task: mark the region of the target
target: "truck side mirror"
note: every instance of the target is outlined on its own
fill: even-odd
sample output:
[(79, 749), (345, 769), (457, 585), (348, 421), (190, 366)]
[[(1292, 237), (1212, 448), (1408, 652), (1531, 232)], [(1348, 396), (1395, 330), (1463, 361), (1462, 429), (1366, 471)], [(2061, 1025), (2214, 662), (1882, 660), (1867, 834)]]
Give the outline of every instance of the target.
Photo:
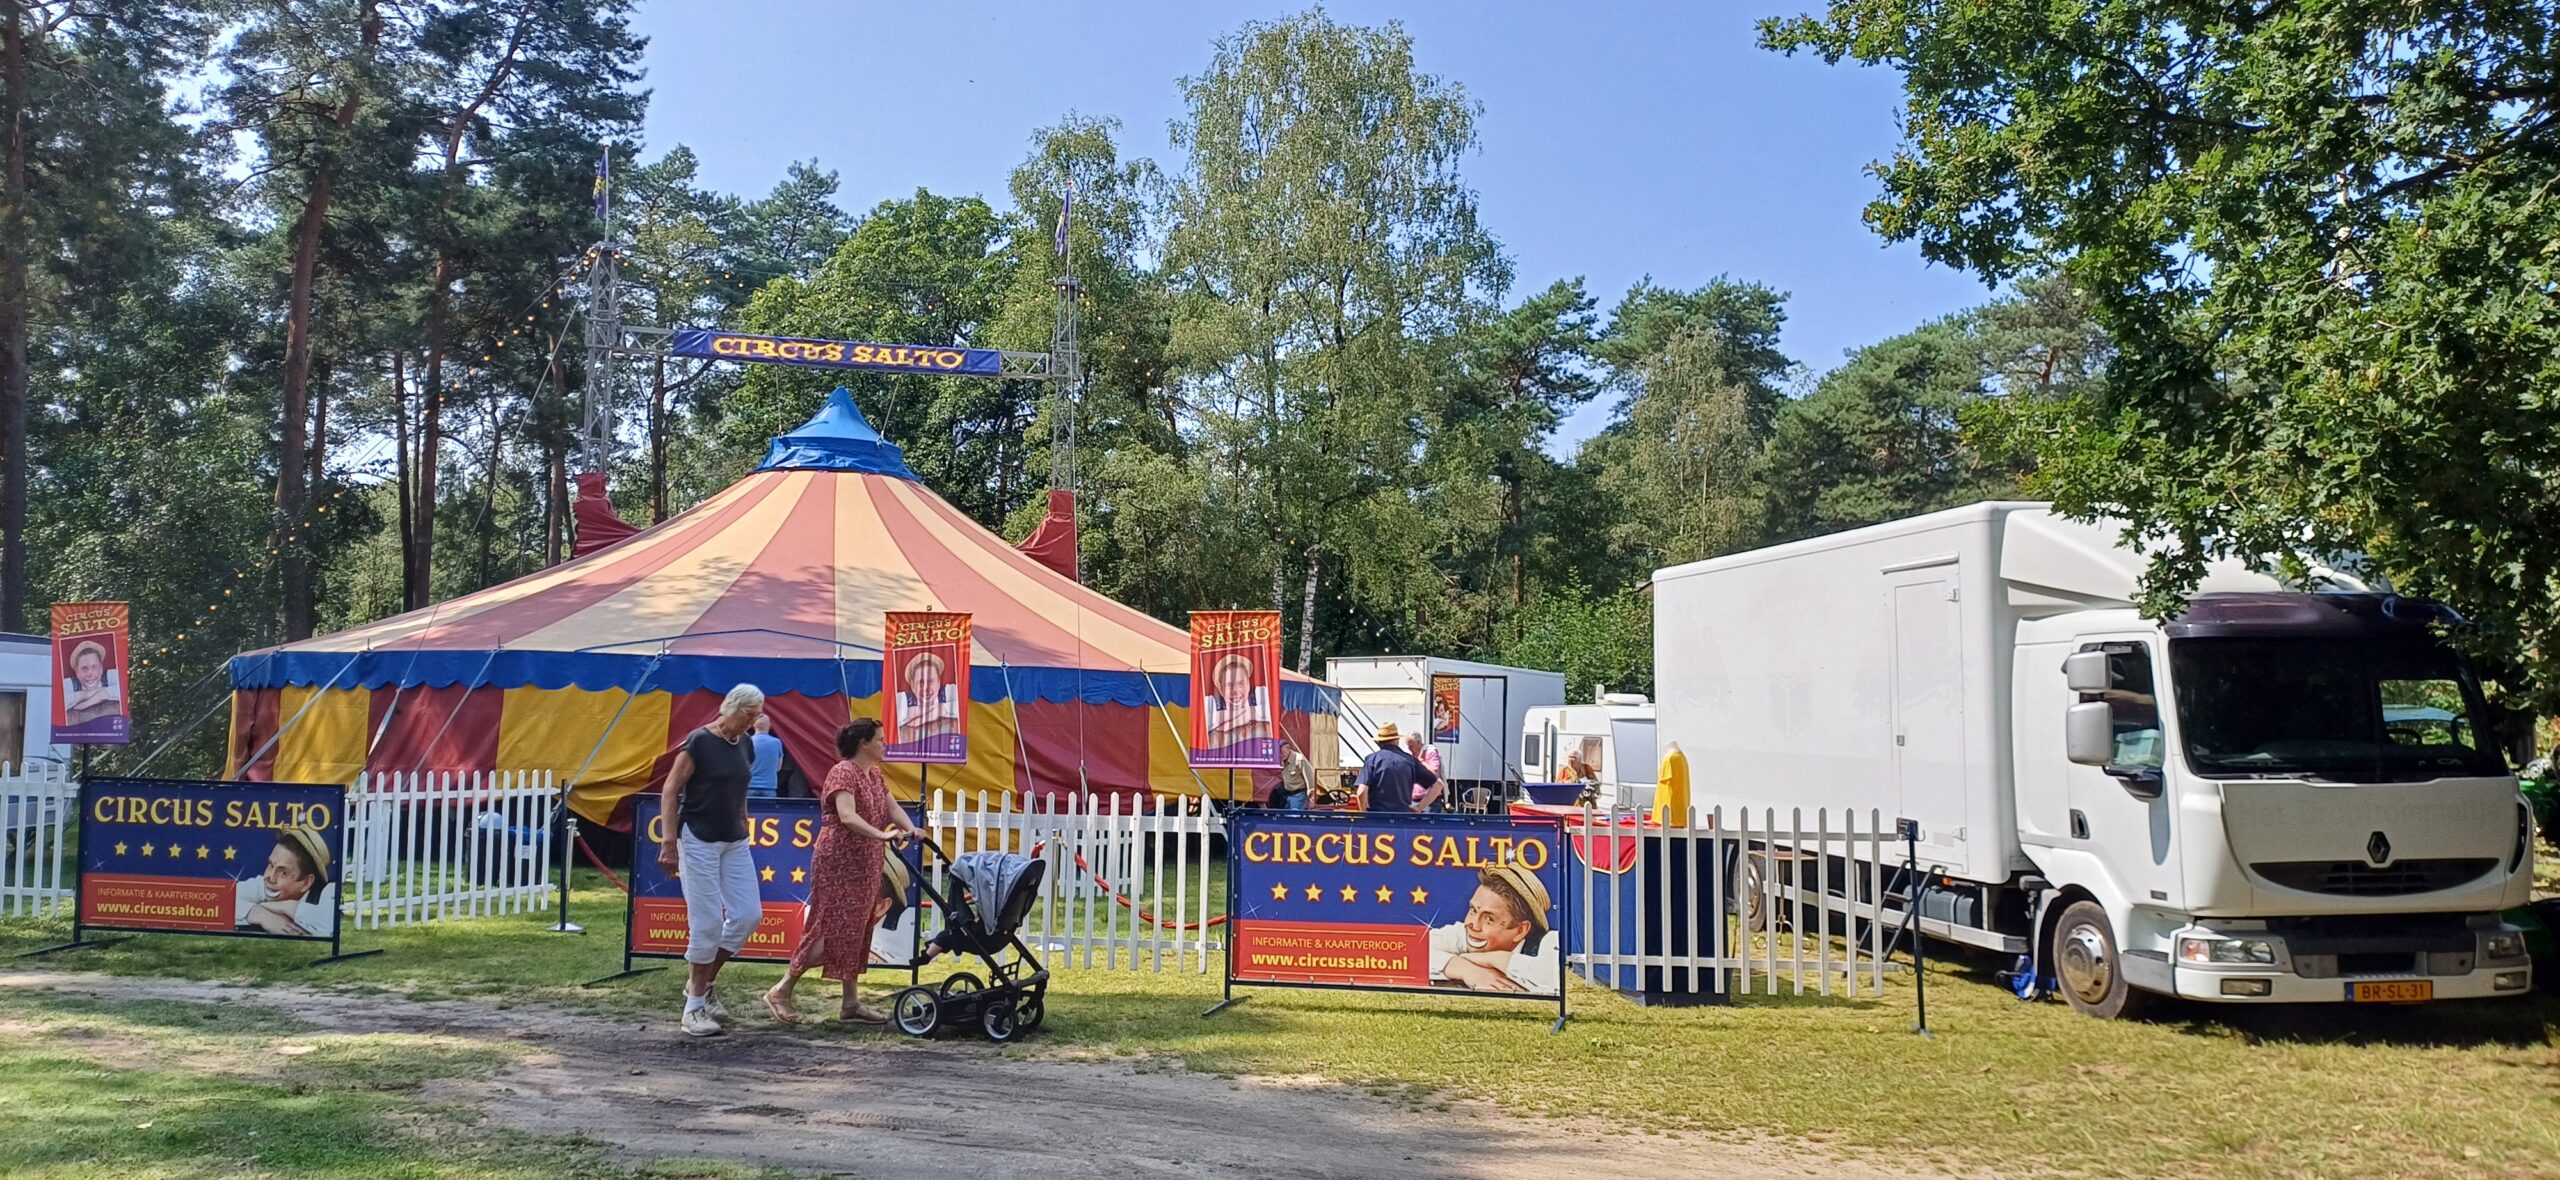
[[(2066, 756), (2071, 763), (2104, 768), (2114, 760), (2115, 745), (2111, 704), (2101, 701), (2074, 704), (2067, 709), (2065, 723)], [(2103, 666), (2103, 655), (2099, 653), (2081, 653), (2098, 656)]]
[(2111, 686), (2107, 652), (2101, 651), (2081, 651), (2067, 656), (2063, 665), (2067, 688), (2074, 693), (2098, 693), (2107, 691)]

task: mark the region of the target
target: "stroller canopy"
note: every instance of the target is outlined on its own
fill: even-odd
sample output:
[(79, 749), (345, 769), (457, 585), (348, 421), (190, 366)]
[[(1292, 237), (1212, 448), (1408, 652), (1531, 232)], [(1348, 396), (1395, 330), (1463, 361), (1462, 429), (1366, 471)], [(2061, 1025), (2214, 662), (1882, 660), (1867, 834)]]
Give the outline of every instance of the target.
[(1023, 855), (997, 851), (963, 853), (952, 861), (950, 872), (975, 898), (975, 910), (980, 926), (990, 935), (1001, 936), (1007, 932), (995, 928), (1005, 914), (1013, 911), (1007, 904), (1037, 861)]

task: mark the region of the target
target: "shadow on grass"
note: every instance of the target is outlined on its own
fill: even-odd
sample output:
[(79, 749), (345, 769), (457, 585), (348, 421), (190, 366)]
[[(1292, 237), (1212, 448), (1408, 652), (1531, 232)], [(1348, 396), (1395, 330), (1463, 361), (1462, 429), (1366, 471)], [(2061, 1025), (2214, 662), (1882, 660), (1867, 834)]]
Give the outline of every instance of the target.
[[(2237, 1036), (2250, 1043), (2418, 1048), (2530, 1048), (2552, 1044), (2560, 1032), (2560, 997), (2538, 993), (2525, 997), (2399, 1005), (2312, 1004), (2261, 1005), (2220, 1004), (2161, 997), (2137, 1021), (2195, 1036)], [(1965, 982), (2007, 991), (2008, 983), (1999, 976), (2013, 967), (2013, 959), (1966, 948), (1943, 948), (1933, 943), (1929, 951), (1933, 977), (1943, 971)]]

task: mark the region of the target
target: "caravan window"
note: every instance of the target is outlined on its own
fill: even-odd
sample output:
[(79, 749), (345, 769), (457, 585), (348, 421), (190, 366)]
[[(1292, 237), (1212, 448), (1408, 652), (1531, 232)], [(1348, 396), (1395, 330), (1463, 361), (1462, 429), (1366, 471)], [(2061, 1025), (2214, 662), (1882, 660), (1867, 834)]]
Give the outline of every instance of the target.
[(1523, 735), (1523, 767), (1539, 767), (1543, 765), (1541, 753), (1541, 735), (1533, 733)]

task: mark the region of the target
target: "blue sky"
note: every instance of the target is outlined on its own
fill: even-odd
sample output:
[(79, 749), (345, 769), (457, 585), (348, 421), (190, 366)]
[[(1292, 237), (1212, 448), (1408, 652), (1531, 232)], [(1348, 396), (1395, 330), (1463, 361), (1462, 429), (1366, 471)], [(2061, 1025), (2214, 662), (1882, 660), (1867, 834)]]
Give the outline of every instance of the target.
[[(1480, 217), (1515, 260), (1515, 295), (1579, 274), (1605, 310), (1640, 277), (1683, 288), (1726, 274), (1789, 292), (1786, 352), (1818, 370), (1835, 366), (1845, 352), (1988, 298), (1979, 280), (1924, 262), (1912, 246), (1887, 247), (1858, 220), (1876, 185), (1863, 169), (1896, 143), (1899, 91), (1893, 74), (1779, 56), (1756, 48), (1753, 18), (1814, 7), (1819, 0), (1447, 2), (1327, 4), (1340, 22), (1406, 24), (1423, 70), (1460, 83), (1483, 105), (1480, 152), (1464, 169), (1479, 195)], [(792, 160), (814, 158), (842, 178), (841, 203), (854, 212), (919, 188), (1000, 197), (1034, 130), (1072, 111), (1121, 119), (1123, 151), (1174, 163), (1165, 127), (1181, 113), (1177, 80), (1206, 66), (1214, 39), (1250, 20), (1294, 13), (1304, 5), (1141, 2), (643, 0), (635, 24), (648, 37), (648, 155), (685, 142), (701, 156), (703, 183), (740, 194), (767, 190)], [(1605, 423), (1606, 407), (1594, 405), (1565, 426), (1559, 452)]]

